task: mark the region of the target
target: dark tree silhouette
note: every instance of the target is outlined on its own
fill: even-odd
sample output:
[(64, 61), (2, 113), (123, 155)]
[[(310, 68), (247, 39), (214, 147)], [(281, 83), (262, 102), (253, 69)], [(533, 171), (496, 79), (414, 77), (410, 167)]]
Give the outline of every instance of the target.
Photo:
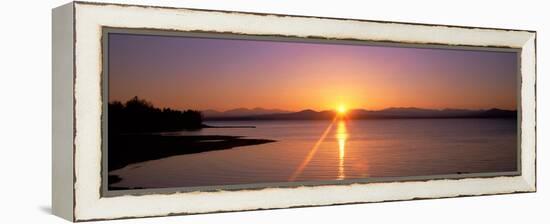
[[(241, 138), (240, 136), (206, 135), (194, 136), (178, 136), (151, 134), (153, 132), (158, 132), (200, 129), (208, 126), (203, 124), (203, 117), (201, 111), (191, 110), (187, 110), (181, 111), (168, 108), (159, 109), (149, 102), (136, 96), (125, 103), (116, 101), (108, 103), (108, 168), (109, 172), (126, 166), (129, 164), (163, 158), (170, 156), (204, 152), (208, 151), (230, 149), (242, 146), (263, 144), (274, 142), (274, 140)], [(109, 174), (109, 189), (113, 190), (117, 188), (110, 185), (117, 182), (117, 177)]]
[(153, 132), (183, 130), (188, 129), (199, 129), (203, 127), (203, 116), (200, 111), (192, 110), (179, 111), (168, 108), (160, 109), (153, 106), (153, 104), (143, 99), (141, 99), (136, 96), (125, 103), (115, 101), (108, 104), (108, 118), (109, 132), (114, 134), (119, 133)]

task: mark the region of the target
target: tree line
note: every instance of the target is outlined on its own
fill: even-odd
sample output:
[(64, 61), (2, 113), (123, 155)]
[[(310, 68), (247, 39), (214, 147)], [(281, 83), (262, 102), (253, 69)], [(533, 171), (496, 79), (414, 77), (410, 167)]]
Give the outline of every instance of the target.
[(108, 105), (108, 128), (110, 133), (125, 133), (148, 132), (174, 131), (181, 130), (188, 130), (199, 129), (203, 127), (203, 116), (200, 111), (192, 110), (184, 110), (182, 111), (169, 108), (158, 109), (151, 103), (136, 96), (124, 103), (117, 101), (110, 102)]

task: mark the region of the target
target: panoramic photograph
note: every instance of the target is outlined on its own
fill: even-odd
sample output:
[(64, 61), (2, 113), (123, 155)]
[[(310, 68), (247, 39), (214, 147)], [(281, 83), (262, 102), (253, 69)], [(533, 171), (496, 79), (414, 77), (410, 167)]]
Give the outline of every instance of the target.
[(257, 184), (274, 184), (331, 182), (378, 179), (431, 177), (509, 173), (518, 171), (518, 53), (510, 50), (387, 44), (362, 44), (358, 42), (326, 41), (306, 39), (255, 39), (243, 36), (189, 35), (136, 34), (110, 32), (108, 36), (105, 103), (106, 169), (108, 190), (156, 189), (167, 188), (245, 186)]

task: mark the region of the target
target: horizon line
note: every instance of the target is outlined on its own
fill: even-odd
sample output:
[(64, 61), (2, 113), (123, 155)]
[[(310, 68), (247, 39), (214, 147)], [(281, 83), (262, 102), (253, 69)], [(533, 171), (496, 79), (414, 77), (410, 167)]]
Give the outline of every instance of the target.
[[(160, 109), (165, 109), (182, 110), (180, 111), (189, 110), (195, 110), (203, 112), (206, 111), (211, 111), (220, 113), (224, 113), (235, 110), (263, 110), (280, 111), (283, 113), (291, 113), (307, 111), (322, 112), (333, 111), (337, 111), (337, 108), (329, 109), (313, 109), (309, 108), (296, 110), (292, 110), (276, 108), (256, 107), (237, 107), (230, 109), (221, 110), (217, 109), (200, 109), (186, 108), (164, 107), (156, 106), (153, 102), (147, 101), (153, 105), (153, 107), (156, 107)], [(409, 106), (391, 106), (378, 109), (358, 108), (351, 108), (347, 109), (348, 112), (360, 110), (369, 111), (379, 111), (391, 109), (409, 109), (432, 110), (438, 111), (453, 110), (483, 111), (491, 110), (495, 109), (502, 110), (514, 111), (518, 111), (517, 107), (512, 109), (495, 107), (473, 108), (464, 108), (454, 107), (434, 108), (423, 107)], [(122, 101), (116, 100), (107, 102), (110, 104), (117, 102), (123, 103)]]
[[(413, 107), (400, 107), (392, 106), (390, 107), (385, 107), (381, 109), (354, 108), (347, 109), (348, 112), (353, 111), (361, 110), (368, 111), (379, 111), (391, 109), (409, 109), (432, 110), (436, 111), (455, 110), (479, 111), (493, 110), (494, 109), (501, 110), (516, 111), (519, 109), (515, 108), (511, 109), (495, 107), (477, 108), (479, 109), (473, 108), (455, 108), (451, 107), (441, 108), (435, 108)], [(296, 110), (290, 110), (274, 108), (252, 107), (251, 108), (247, 107), (239, 107), (231, 109), (224, 110), (210, 109), (190, 109), (192, 108), (178, 109), (181, 110), (186, 110), (209, 111), (213, 111), (217, 112), (222, 113), (228, 112), (234, 110), (274, 110), (291, 113), (294, 112), (310, 111), (319, 112), (336, 111), (339, 109), (320, 109), (322, 110), (314, 109), (309, 109), (311, 108)]]
[[(161, 106), (157, 106), (154, 102), (150, 101), (145, 98), (140, 98), (139, 96), (135, 96), (125, 101), (121, 100), (109, 100), (107, 104), (111, 104), (116, 102), (124, 104), (134, 99), (138, 99), (147, 103), (154, 107), (161, 109), (170, 109), (183, 111), (185, 110), (208, 111), (212, 111), (216, 112), (223, 113), (234, 110), (268, 110), (285, 112), (289, 113), (293, 112), (312, 111), (317, 112), (334, 111), (338, 111), (338, 108), (324, 109), (316, 109), (308, 108), (291, 110), (293, 109), (286, 109), (263, 107), (259, 106), (249, 107), (236, 107), (229, 109), (215, 109), (209, 108), (203, 109), (183, 108), (179, 107)], [(430, 107), (408, 106), (395, 106), (381, 107), (377, 109), (360, 108), (360, 107), (351, 108), (347, 108), (346, 111), (362, 110), (369, 111), (378, 111), (392, 109), (410, 109), (433, 110), (439, 111), (450, 110), (460, 110), (479, 111), (495, 109), (503, 110), (518, 111), (517, 105), (513, 108), (493, 107), (479, 107), (475, 108), (445, 107)]]

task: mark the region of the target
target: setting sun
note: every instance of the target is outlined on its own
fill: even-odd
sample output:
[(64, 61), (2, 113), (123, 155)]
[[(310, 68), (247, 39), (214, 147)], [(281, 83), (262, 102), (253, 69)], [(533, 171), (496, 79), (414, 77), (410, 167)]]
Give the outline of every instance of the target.
[(337, 109), (338, 114), (343, 115), (347, 112), (347, 109), (345, 105), (340, 105)]

